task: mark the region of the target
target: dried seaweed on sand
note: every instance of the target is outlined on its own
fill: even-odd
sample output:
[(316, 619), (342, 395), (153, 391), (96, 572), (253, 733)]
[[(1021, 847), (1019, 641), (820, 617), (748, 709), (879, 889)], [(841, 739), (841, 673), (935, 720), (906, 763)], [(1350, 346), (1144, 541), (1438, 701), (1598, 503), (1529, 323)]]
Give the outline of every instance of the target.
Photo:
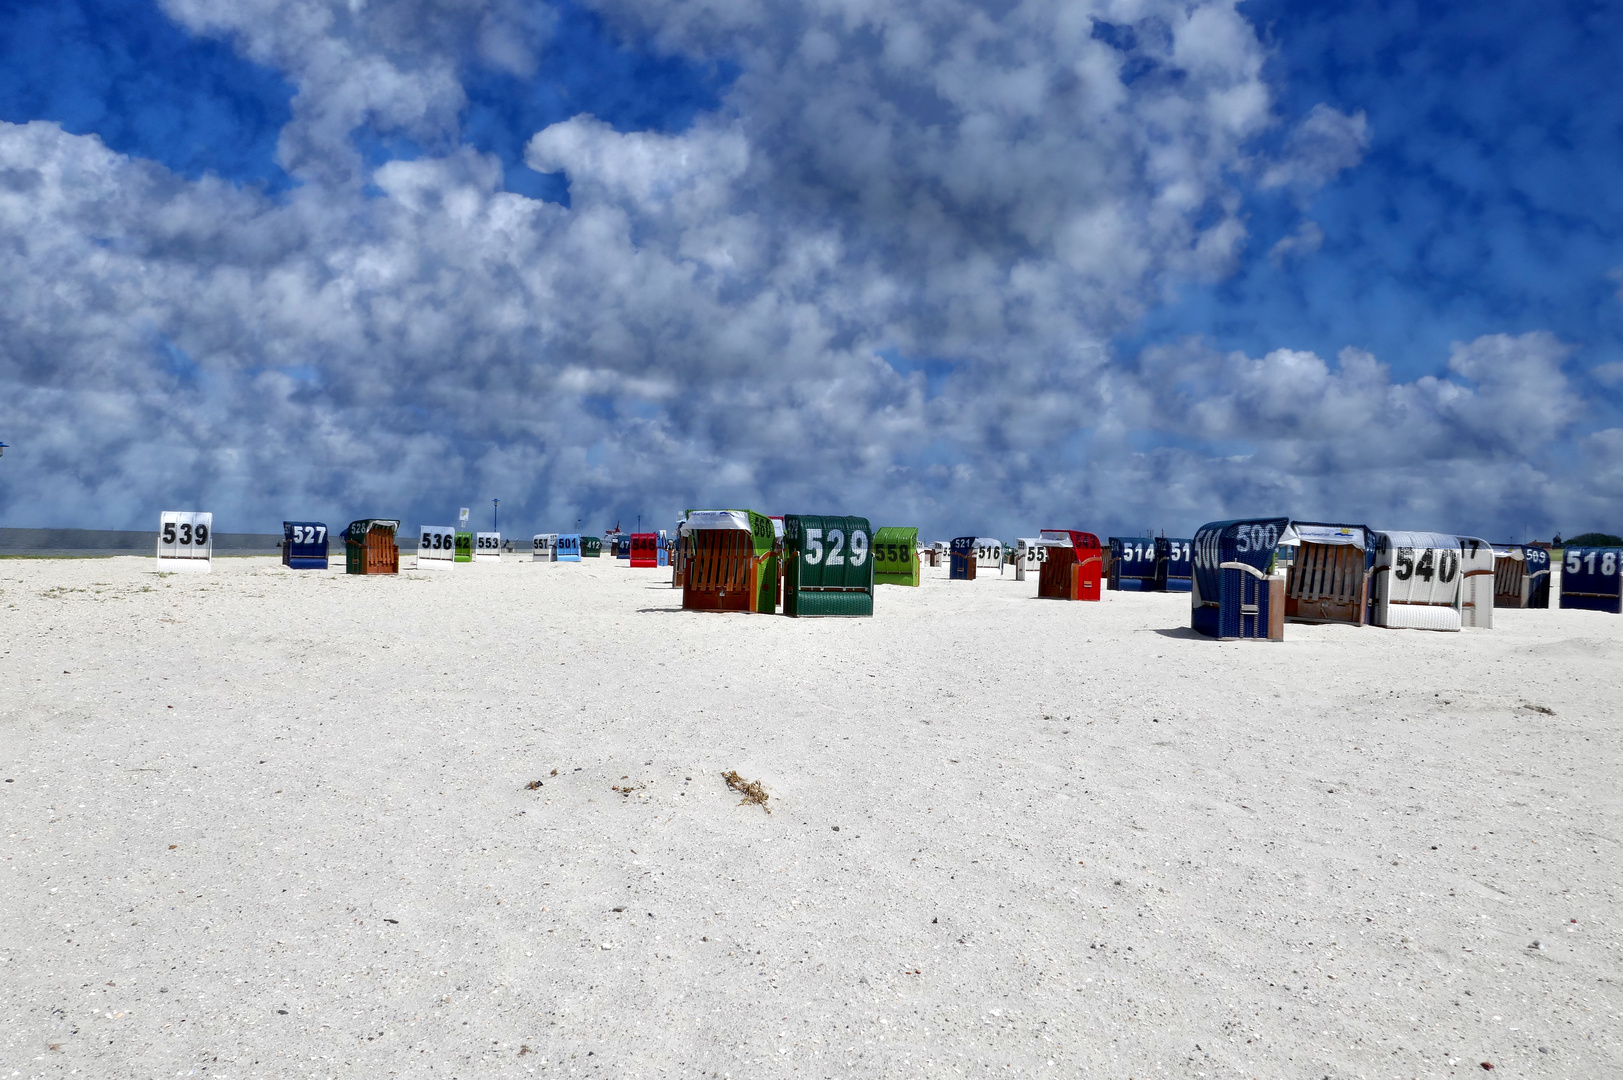
[(763, 786), (757, 781), (749, 781), (740, 776), (736, 770), (730, 770), (722, 775), (729, 788), (739, 792), (744, 796), (739, 805), (755, 804), (760, 806), (770, 814), (771, 810), (767, 803), (769, 796)]

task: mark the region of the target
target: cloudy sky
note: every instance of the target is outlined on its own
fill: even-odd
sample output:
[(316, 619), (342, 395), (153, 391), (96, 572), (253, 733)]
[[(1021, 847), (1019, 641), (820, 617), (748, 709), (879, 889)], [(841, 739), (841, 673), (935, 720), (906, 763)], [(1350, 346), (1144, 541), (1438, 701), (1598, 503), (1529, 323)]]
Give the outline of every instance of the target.
[(1623, 15), (1613, 2), (1469, 3), (1087, 0), (9, 0), (0, 15), (0, 410), (0, 526), (151, 527), (162, 509), (211, 509), (221, 531), (275, 531), (284, 518), (400, 517), (415, 526), (500, 499), (507, 532), (669, 521), (686, 505), (865, 514), (879, 524), (920, 524), (928, 535), (1028, 535), (1041, 526), (1184, 534), (1210, 519), (1263, 512), (1519, 538), (1623, 525)]

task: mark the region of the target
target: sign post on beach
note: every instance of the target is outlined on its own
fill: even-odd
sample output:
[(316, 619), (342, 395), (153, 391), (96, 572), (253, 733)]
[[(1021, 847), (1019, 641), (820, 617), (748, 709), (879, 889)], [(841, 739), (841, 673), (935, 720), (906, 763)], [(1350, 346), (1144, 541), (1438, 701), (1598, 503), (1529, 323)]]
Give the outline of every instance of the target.
[(324, 522), (294, 522), (284, 521), (284, 535), (282, 547), (282, 564), (291, 569), (319, 569), (324, 570), (329, 568), (328, 544), (328, 528)]
[(211, 512), (183, 512), (167, 511), (161, 513), (156, 555), (159, 571), (211, 572), (213, 539)]
[(448, 569), (453, 565), (455, 546), (455, 529), (449, 526), (425, 526), (420, 527), (417, 557), (417, 569)]

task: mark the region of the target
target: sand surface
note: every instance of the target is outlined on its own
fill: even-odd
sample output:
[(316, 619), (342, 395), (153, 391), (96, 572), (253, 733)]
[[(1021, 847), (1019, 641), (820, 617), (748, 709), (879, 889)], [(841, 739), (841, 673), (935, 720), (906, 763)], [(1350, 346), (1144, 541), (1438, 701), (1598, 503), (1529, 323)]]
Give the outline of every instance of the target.
[[(383, 579), (284, 570), (270, 559), (220, 559), (212, 576), (157, 576), (150, 558), (0, 563), (0, 1077), (718, 1076), (1438, 1077), (1623, 1076), (1623, 960), (1619, 936), (1623, 618), (1585, 611), (1497, 611), (1495, 630), (1448, 634), (1289, 625), (1285, 644), (1208, 642), (1190, 633), (1187, 595), (1112, 594), (1099, 604), (1044, 602), (1011, 578), (881, 589), (871, 621), (682, 613), (665, 571), (633, 571), (617, 560), (548, 566), (508, 561)], [(766, 785), (771, 814), (726, 789), (726, 769)]]

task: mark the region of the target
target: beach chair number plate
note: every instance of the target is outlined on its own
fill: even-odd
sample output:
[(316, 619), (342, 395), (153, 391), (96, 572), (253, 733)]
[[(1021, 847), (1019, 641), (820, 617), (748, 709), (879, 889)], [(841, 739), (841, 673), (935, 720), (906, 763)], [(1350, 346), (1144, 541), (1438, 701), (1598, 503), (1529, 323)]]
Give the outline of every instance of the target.
[(419, 546), (421, 552), (454, 552), (454, 533), (452, 529), (432, 529), (426, 528), (421, 531)]
[(1397, 548), (1394, 573), (1397, 580), (1406, 581), (1416, 578), (1428, 583), (1434, 579), (1445, 584), (1453, 581), (1458, 571), (1459, 553), (1454, 551), (1425, 548), (1417, 563), (1413, 548)]
[(1591, 575), (1596, 573), (1598, 560), (1600, 574), (1604, 577), (1610, 577), (1618, 572), (1617, 553), (1613, 551), (1600, 551), (1591, 550), (1586, 552), (1572, 551), (1567, 554), (1564, 565), (1564, 573), (1571, 575), (1583, 573)]
[(825, 537), (822, 529), (808, 528), (805, 534), (805, 546), (804, 561), (809, 565), (815, 565), (821, 562), (828, 566), (844, 566), (849, 557), (850, 565), (860, 567), (866, 562), (869, 549), (869, 537), (859, 530), (852, 533), (849, 539), (850, 547), (846, 549), (847, 538), (841, 529), (828, 529), (825, 548)]
[(914, 550), (910, 545), (904, 544), (882, 543), (873, 546), (876, 560), (883, 563), (899, 563), (904, 569), (909, 566)]
[(162, 542), (167, 547), (176, 548), (194, 546), (207, 546), (209, 534), (209, 525), (201, 522), (195, 523), (188, 521), (167, 521), (162, 523)]

